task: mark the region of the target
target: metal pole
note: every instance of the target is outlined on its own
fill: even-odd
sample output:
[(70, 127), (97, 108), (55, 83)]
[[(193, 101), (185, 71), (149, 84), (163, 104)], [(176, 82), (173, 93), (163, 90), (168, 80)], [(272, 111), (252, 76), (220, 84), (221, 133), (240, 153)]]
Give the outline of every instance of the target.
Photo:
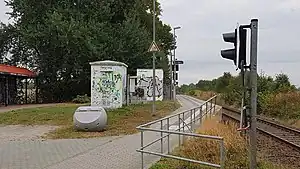
[(199, 125), (202, 125), (203, 117), (203, 106), (201, 106), (199, 112), (200, 110), (199, 117), (200, 117), (199, 120)]
[(36, 92), (35, 94), (36, 96), (35, 95), (36, 99), (35, 97), (36, 101), (35, 101), (37, 105), (38, 101), (38, 77), (36, 77), (35, 82), (36, 87), (35, 85), (36, 89), (35, 90)]
[(5, 106), (8, 106), (9, 102), (9, 81), (8, 80), (9, 76), (6, 76), (5, 81), (5, 85), (6, 83), (5, 88), (6, 88), (5, 91)]
[(247, 125), (247, 119), (246, 110), (244, 110), (244, 107), (246, 103), (245, 104), (246, 98), (246, 89), (247, 87), (245, 83), (245, 72), (244, 63), (242, 60), (241, 67), (242, 82), (243, 88), (242, 97), (241, 112), (241, 117), (240, 128), (246, 127)]
[[(142, 151), (141, 153), (141, 157), (142, 169), (144, 168), (144, 155)], [(141, 148), (142, 146), (141, 150), (145, 149), (142, 147), (144, 146), (143, 143), (143, 131), (141, 131)]]
[(257, 123), (257, 111), (257, 61), (257, 46), (258, 40), (257, 42), (258, 36), (258, 19), (252, 19), (251, 22), (251, 44), (250, 57), (250, 61), (251, 89), (251, 111), (250, 116), (251, 114), (250, 127), (250, 134), (249, 132), (250, 138), (250, 169), (256, 169), (257, 167), (257, 163), (256, 159), (257, 149), (256, 144), (257, 146), (257, 137), (256, 133)]
[(172, 57), (173, 59), (172, 52), (170, 52), (170, 100), (175, 100), (173, 96), (173, 70), (172, 69), (173, 61)]
[[(155, 52), (153, 52), (153, 81), (152, 79), (153, 83), (153, 88), (152, 92), (153, 98), (152, 113), (152, 116), (155, 112), (155, 109), (156, 91), (155, 92), (156, 86), (156, 79), (155, 75), (156, 77), (155, 68)], [(153, 42), (155, 42), (155, 38), (156, 32), (155, 33), (156, 26), (155, 28), (156, 24), (155, 26), (156, 17), (155, 19), (156, 15), (156, 0), (153, 0)]]
[(28, 81), (27, 83), (27, 78), (25, 78), (25, 104), (27, 104), (27, 99), (28, 95), (27, 90), (27, 85)]
[(220, 140), (220, 163), (221, 169), (224, 169), (225, 164), (225, 160), (224, 145), (224, 140), (222, 140), (224, 139)]
[[(190, 113), (190, 123), (191, 129), (193, 132), (193, 110), (191, 110)], [(194, 110), (195, 110), (195, 109), (194, 108)]]
[(207, 102), (205, 103), (206, 107), (206, 112), (205, 116), (207, 116), (208, 112), (208, 103)]
[[(168, 143), (167, 142), (168, 149), (168, 155), (170, 152), (170, 135), (169, 133), (167, 137)], [(168, 129), (167, 128), (168, 132), (170, 127), (169, 119), (168, 117), (167, 121), (167, 125)]]
[[(173, 95), (175, 101), (176, 99), (176, 82), (175, 84), (176, 80), (176, 72), (177, 74), (176, 69), (176, 63), (175, 65), (176, 57), (176, 46), (175, 44), (174, 51), (174, 55), (173, 53), (174, 60), (173, 58), (174, 72), (173, 80), (174, 78), (173, 87)], [(176, 45), (176, 28), (173, 28), (174, 32), (174, 42)]]
[[(160, 139), (161, 143), (161, 152), (163, 155), (163, 132), (161, 132), (161, 141)], [(161, 130), (163, 130), (163, 120), (160, 121), (161, 126)]]
[(213, 112), (212, 113), (213, 104), (213, 100), (210, 100), (210, 116), (211, 116)]
[[(178, 116), (178, 128), (179, 132), (181, 131), (180, 118), (180, 113)], [(179, 137), (179, 147), (181, 144), (181, 140), (180, 142), (181, 138), (180, 140), (181, 135), (179, 134), (178, 137), (179, 135), (178, 139)]]
[[(182, 123), (183, 121), (183, 130), (181, 131), (185, 132), (185, 128), (186, 124), (184, 122), (185, 117), (185, 113), (183, 111)], [(185, 135), (183, 135), (182, 137), (182, 141), (184, 144)]]
[(217, 97), (215, 97), (214, 108), (214, 114), (216, 110), (215, 111), (216, 108), (216, 103), (217, 105), (216, 101), (217, 103)]
[(129, 105), (130, 95), (130, 76), (128, 73), (126, 83), (126, 105)]

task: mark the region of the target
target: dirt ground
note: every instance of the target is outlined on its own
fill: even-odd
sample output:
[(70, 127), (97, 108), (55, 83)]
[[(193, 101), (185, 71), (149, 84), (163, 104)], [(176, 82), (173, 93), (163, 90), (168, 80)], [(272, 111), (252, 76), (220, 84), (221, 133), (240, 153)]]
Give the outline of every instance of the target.
[(58, 127), (56, 126), (33, 126), (15, 125), (5, 125), (7, 126), (2, 125), (1, 127), (0, 125), (0, 142), (12, 141), (29, 140), (39, 139), (45, 134), (56, 129)]

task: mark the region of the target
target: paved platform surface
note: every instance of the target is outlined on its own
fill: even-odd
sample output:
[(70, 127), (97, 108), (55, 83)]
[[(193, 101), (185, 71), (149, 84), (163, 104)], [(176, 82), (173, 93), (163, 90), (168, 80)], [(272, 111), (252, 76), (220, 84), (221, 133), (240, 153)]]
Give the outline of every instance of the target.
[[(4, 125), (0, 125), (0, 143), (2, 142), (28, 140), (35, 140), (40, 138), (45, 134), (50, 132), (58, 128), (58, 126), (54, 126), (38, 125)], [(1, 148), (0, 146), (0, 150), (1, 152)]]
[[(32, 140), (10, 141), (0, 141), (0, 169), (141, 169), (141, 154), (135, 151), (140, 147), (140, 133), (132, 135), (89, 139), (75, 139), (53, 140)], [(184, 96), (178, 96), (178, 100), (183, 106), (174, 112), (175, 113), (189, 109), (198, 105), (202, 102), (200, 101), (194, 100)], [(160, 158), (150, 155), (144, 155), (145, 162), (145, 166), (148, 166)], [(146, 133), (145, 143), (149, 142), (160, 136), (154, 133)], [(148, 148), (152, 151), (160, 152), (160, 145), (156, 144)], [(172, 146), (178, 143), (178, 137), (171, 142)], [(175, 121), (171, 123), (176, 123)]]

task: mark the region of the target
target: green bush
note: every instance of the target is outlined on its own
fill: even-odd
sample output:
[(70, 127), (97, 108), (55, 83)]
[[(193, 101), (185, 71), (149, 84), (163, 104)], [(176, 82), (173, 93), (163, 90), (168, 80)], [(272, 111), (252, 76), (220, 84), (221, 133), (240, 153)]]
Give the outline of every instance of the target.
[(284, 93), (282, 92), (280, 93), (273, 93), (264, 98), (264, 102), (261, 107), (262, 111), (262, 113), (268, 116), (274, 117), (278, 117), (282, 119), (300, 119), (300, 92), (288, 92)]
[(90, 103), (90, 97), (87, 96), (87, 94), (83, 95), (76, 95), (78, 96), (71, 101), (74, 103)]
[(188, 95), (193, 96), (197, 95), (196, 94), (195, 90), (192, 90), (188, 92)]
[[(282, 73), (273, 77), (262, 74), (257, 76), (257, 110), (258, 114), (263, 114), (271, 117), (275, 117), (285, 119), (300, 119), (300, 89), (297, 89), (289, 80), (288, 76)], [(218, 98), (221, 99), (224, 104), (238, 108), (241, 108), (243, 90), (244, 91), (249, 87), (243, 87), (242, 78), (242, 73), (237, 76), (233, 76), (229, 73), (224, 73), (224, 75), (216, 79), (210, 80), (201, 80), (196, 84), (182, 85), (179, 90), (186, 91), (187, 95), (195, 96), (203, 100), (205, 92), (202, 91), (211, 91), (219, 93), (222, 96)], [(250, 86), (249, 74), (248, 70), (245, 74), (245, 84)], [(250, 105), (250, 93), (248, 92), (244, 101), (244, 104)], [(201, 91), (200, 93), (197, 91)]]

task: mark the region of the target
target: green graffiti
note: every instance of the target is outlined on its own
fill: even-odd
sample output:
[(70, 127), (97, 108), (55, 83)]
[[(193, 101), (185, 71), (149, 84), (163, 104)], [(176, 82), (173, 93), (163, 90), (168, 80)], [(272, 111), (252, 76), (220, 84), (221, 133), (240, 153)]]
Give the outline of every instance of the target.
[(121, 73), (117, 72), (109, 71), (111, 72), (101, 72), (101, 75), (93, 79), (93, 90), (95, 90), (99, 93), (101, 93), (101, 98), (103, 101), (104, 99), (107, 104), (114, 103), (121, 103), (122, 101), (121, 97), (122, 93), (122, 87), (123, 89), (122, 81), (122, 77)]

